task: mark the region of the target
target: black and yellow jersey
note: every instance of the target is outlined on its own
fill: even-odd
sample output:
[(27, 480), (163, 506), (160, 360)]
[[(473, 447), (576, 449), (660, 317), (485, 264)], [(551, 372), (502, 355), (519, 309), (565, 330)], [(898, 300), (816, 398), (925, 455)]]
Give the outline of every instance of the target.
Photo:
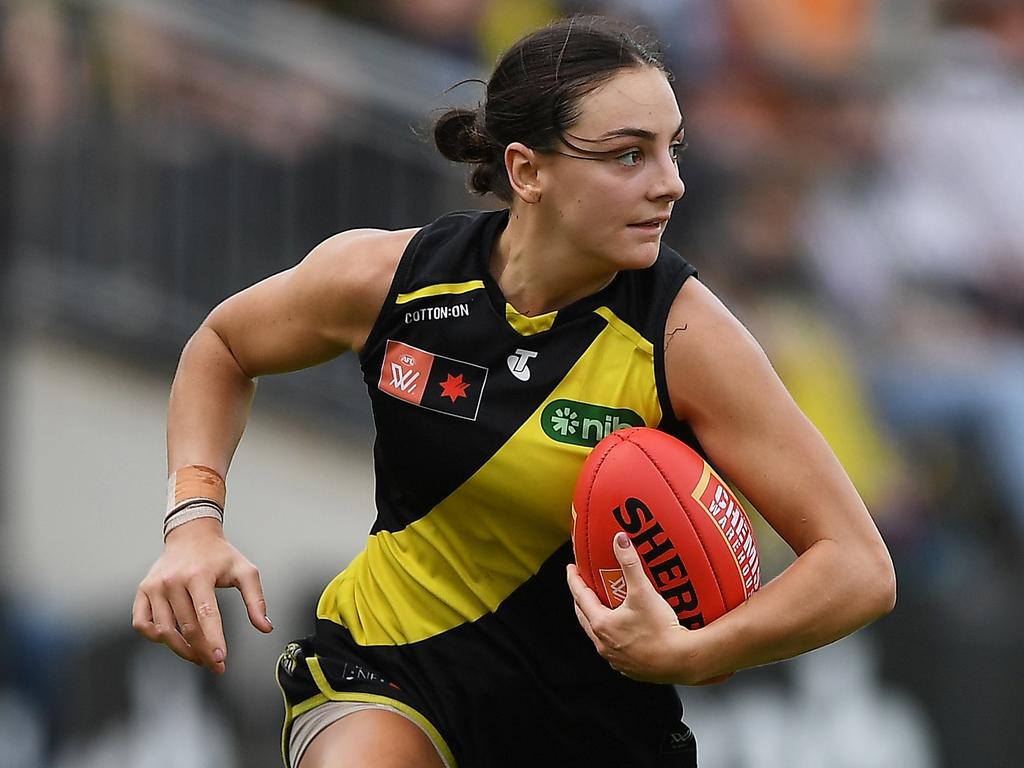
[(609, 668), (576, 622), (564, 568), (570, 560), (571, 495), (582, 464), (593, 445), (616, 428), (640, 425), (664, 428), (687, 440), (686, 427), (671, 416), (662, 358), (667, 310), (693, 268), (665, 245), (652, 268), (619, 273), (604, 289), (557, 311), (528, 318), (507, 303), (488, 267), (494, 243), (508, 219), (508, 211), (452, 213), (421, 229), (409, 243), (360, 358), (376, 424), (375, 460), (377, 517), (364, 550), (326, 588), (319, 602), (313, 652), (326, 655), (330, 642), (343, 644), (417, 704), (419, 714), (437, 728), (459, 766), (589, 765), (597, 767), (690, 765), (677, 756), (681, 707), (672, 687), (634, 683)]

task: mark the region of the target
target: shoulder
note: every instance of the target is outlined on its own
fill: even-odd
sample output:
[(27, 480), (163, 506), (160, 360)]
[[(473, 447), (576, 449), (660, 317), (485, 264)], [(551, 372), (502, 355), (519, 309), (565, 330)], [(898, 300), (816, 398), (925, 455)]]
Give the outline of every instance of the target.
[(328, 238), (315, 247), (296, 268), (296, 275), (303, 279), (314, 279), (318, 282), (324, 281), (335, 288), (342, 288), (347, 300), (363, 292), (373, 294), (381, 290), (385, 294), (404, 251), (419, 229), (414, 228), (394, 231), (370, 229), (357, 229), (340, 233)]
[(380, 311), (405, 248), (418, 230), (410, 229), (401, 231), (353, 230), (332, 236), (319, 244), (297, 265), (271, 276), (228, 298), (211, 312), (205, 323), (227, 343), (250, 376), (294, 370), (321, 362), (348, 350), (360, 348)]
[(675, 296), (667, 316), (664, 339), (666, 374), (673, 406), (679, 419), (698, 421), (735, 390), (748, 391), (753, 383), (770, 381), (773, 389), (776, 378), (768, 360), (755, 338), (713, 292), (697, 279), (685, 280)]
[(314, 248), (293, 271), (298, 295), (307, 297), (311, 305), (344, 325), (352, 348), (357, 349), (361, 347), (384, 303), (404, 252), (420, 229), (415, 228), (394, 231), (367, 229), (350, 230), (330, 237)]

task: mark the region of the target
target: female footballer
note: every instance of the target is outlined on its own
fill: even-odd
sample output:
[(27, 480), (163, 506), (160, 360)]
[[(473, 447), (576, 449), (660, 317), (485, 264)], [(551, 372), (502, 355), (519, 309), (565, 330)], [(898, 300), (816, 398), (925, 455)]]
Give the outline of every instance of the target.
[[(790, 399), (755, 340), (660, 237), (684, 188), (677, 166), (684, 125), (662, 58), (652, 42), (603, 18), (575, 17), (530, 34), (500, 58), (478, 110), (451, 109), (435, 125), (435, 142), (446, 158), (473, 165), (471, 188), (506, 202), (505, 210), (451, 213), (424, 227), (399, 231), (355, 230), (329, 237), (296, 266), (242, 291), (216, 307), (186, 345), (172, 386), (168, 422), (169, 495), (164, 550), (138, 589), (132, 615), (136, 630), (186, 659), (223, 673), (227, 654), (215, 587), (238, 587), (256, 629), (271, 631), (257, 569), (224, 538), (224, 478), (246, 422), (256, 377), (313, 366), (351, 349), (358, 355), (375, 417), (376, 518), (363, 551), (323, 590), (313, 635), (287, 645), (277, 668), (286, 703), (283, 757), (290, 768), (562, 766), (676, 768), (696, 766), (696, 748), (674, 687), (800, 654), (842, 637), (891, 610), (896, 596), (892, 563), (873, 521), (829, 447)], [(615, 549), (626, 573), (629, 597), (614, 611), (604, 607), (576, 573), (569, 538), (571, 494), (583, 460), (601, 434), (576, 429), (582, 413), (599, 422), (613, 411), (623, 424), (654, 426), (699, 447), (742, 491), (798, 555), (792, 565), (738, 608), (703, 629), (686, 630), (644, 577), (635, 551), (629, 543)]]

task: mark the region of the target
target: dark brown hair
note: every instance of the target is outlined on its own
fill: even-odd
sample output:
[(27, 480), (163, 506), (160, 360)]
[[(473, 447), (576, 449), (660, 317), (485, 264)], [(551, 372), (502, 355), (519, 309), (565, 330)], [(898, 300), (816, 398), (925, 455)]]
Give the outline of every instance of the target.
[(504, 165), (504, 150), (511, 142), (520, 142), (539, 151), (554, 150), (566, 131), (580, 116), (580, 100), (622, 70), (641, 67), (655, 67), (670, 77), (657, 42), (640, 28), (598, 16), (573, 16), (553, 23), (522, 38), (501, 56), (486, 87), (486, 100), (475, 109), (453, 108), (443, 114), (434, 125), (434, 142), (446, 159), (475, 165), (469, 181), (470, 189), (479, 194), (492, 193), (507, 203), (511, 202), (512, 192)]

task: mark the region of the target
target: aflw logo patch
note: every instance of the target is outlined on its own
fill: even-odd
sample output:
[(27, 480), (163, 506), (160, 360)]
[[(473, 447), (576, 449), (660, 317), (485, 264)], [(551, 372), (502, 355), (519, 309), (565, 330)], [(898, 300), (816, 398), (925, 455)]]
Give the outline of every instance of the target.
[(622, 569), (600, 569), (600, 573), (608, 600), (612, 608), (619, 606), (625, 600), (627, 592), (625, 578)]
[(487, 369), (481, 366), (428, 352), (401, 342), (388, 340), (377, 388), (394, 397), (427, 409), (471, 420), (476, 419), (487, 375)]

